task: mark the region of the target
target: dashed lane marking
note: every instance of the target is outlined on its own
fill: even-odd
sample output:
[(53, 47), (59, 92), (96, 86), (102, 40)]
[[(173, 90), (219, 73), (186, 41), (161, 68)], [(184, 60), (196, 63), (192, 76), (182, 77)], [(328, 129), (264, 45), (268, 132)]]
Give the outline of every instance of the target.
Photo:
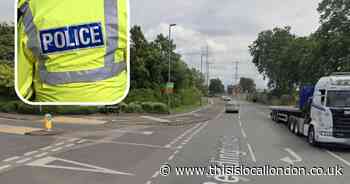
[(16, 161), (17, 164), (21, 164), (29, 161), (33, 158), (30, 157), (28, 158), (26, 158)]
[(348, 166), (350, 167), (350, 162), (346, 160), (340, 156), (328, 150), (326, 150), (326, 152), (335, 158), (344, 163)]
[(69, 142), (73, 142), (79, 140), (79, 138), (73, 138), (69, 140), (67, 141)]
[(57, 147), (59, 148), (52, 149), (51, 151), (55, 152), (60, 150), (64, 148), (60, 147)]
[(83, 139), (77, 142), (79, 144), (86, 142), (88, 140)]
[(69, 144), (67, 145), (63, 146), (67, 148), (74, 146), (76, 144)]
[(0, 166), (0, 170), (3, 170), (8, 168), (12, 166), (10, 165), (3, 165), (5, 166)]
[(252, 148), (250, 144), (249, 143), (247, 144), (249, 152), (251, 156), (253, 162), (256, 162), (256, 160), (257, 162), (256, 157)]
[(53, 146), (49, 146), (39, 149), (45, 151), (51, 149), (52, 147)]
[(45, 156), (49, 153), (48, 152), (44, 152), (44, 153), (39, 154), (33, 157), (37, 158)]
[(241, 128), (241, 132), (244, 138), (248, 138), (247, 137), (246, 133), (243, 128)]
[(146, 184), (152, 184), (152, 181), (147, 181)]
[(157, 117), (147, 116), (141, 116), (141, 118), (147, 119), (159, 122), (164, 123), (169, 123), (170, 121), (171, 120), (158, 118)]
[(24, 152), (24, 156), (29, 156), (39, 152), (40, 151), (33, 151), (25, 153)]
[(152, 175), (152, 177), (153, 179), (159, 177), (157, 176), (161, 173), (158, 171), (156, 172)]
[(7, 162), (8, 162), (16, 160), (20, 158), (19, 156), (15, 156), (13, 157), (8, 158), (2, 161)]
[(64, 142), (60, 142), (54, 145), (56, 146), (60, 146), (66, 143)]
[(169, 161), (173, 160), (175, 155), (172, 155), (168, 158), (168, 162)]

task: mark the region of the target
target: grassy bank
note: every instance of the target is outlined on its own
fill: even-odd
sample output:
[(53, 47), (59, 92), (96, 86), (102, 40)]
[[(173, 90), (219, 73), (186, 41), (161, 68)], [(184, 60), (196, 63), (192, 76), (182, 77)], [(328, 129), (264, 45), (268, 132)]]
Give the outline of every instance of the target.
[(184, 105), (171, 109), (171, 112), (174, 113), (181, 113), (190, 112), (195, 110), (201, 107), (203, 107), (207, 105), (208, 103), (208, 101), (207, 100), (203, 100), (202, 102), (202, 106), (199, 102), (194, 104), (188, 105)]

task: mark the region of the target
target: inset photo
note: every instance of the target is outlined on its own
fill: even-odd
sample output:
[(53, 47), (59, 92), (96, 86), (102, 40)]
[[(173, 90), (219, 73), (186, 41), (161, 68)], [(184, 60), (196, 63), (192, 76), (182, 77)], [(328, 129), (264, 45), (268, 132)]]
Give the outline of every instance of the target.
[(129, 39), (129, 0), (44, 0), (18, 0), (17, 5), (16, 55), (15, 70), (15, 84), (16, 92), (20, 99), (26, 103), (33, 105), (110, 105), (119, 103), (127, 96), (130, 84)]

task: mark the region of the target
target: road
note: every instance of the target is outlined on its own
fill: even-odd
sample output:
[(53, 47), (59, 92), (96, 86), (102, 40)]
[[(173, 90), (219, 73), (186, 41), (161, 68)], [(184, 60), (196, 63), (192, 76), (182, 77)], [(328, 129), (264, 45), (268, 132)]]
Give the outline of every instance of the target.
[[(317, 184), (328, 183), (349, 183), (350, 150), (338, 148), (317, 148), (309, 146), (304, 139), (291, 134), (283, 124), (277, 124), (270, 121), (268, 107), (241, 101), (240, 114), (226, 114), (222, 103), (215, 103), (210, 111), (196, 112), (194, 119), (200, 120), (204, 117), (211, 117), (210, 120), (194, 123), (175, 126), (153, 125), (103, 125), (92, 128), (84, 128), (79, 130), (76, 126), (74, 131), (62, 135), (50, 137), (33, 137), (0, 133), (0, 184), (22, 183), (31, 184), (60, 184), (64, 183), (85, 184), (169, 184), (188, 183), (211, 184), (246, 183), (287, 183), (313, 183)], [(213, 176), (205, 175), (183, 176), (176, 175), (176, 167), (207, 167), (213, 163), (219, 164), (224, 162), (248, 167), (269, 165), (279, 167), (297, 166), (306, 168), (340, 166), (342, 170), (343, 176), (227, 176)], [(162, 165), (172, 167), (168, 176), (162, 176), (159, 169)], [(182, 121), (187, 121), (182, 117), (174, 117)], [(6, 120), (0, 120), (0, 124), (7, 124)]]

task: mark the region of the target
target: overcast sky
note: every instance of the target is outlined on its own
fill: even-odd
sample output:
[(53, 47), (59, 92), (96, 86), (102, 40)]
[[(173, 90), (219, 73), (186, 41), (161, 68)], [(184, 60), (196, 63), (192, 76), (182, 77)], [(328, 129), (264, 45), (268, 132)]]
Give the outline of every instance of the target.
[(256, 38), (258, 33), (264, 30), (272, 28), (276, 26), (283, 26), (288, 25), (292, 26), (292, 31), (299, 35), (307, 35), (316, 30), (319, 24), (319, 15), (316, 9), (320, 0), (171, 0), (131, 0), (131, 23), (141, 25), (148, 38), (153, 39), (157, 34), (162, 33), (168, 36), (168, 23), (175, 23), (179, 25), (173, 29), (173, 38), (178, 47), (178, 52), (186, 54), (184, 56), (185, 61), (192, 67), (200, 68), (200, 55), (188, 55), (188, 53), (198, 53), (202, 47), (208, 44), (210, 51), (211, 73), (213, 77), (218, 77), (223, 80), (226, 85), (233, 83), (234, 69), (233, 61), (240, 61), (239, 70), (239, 76), (254, 78), (259, 88), (264, 87), (266, 83), (258, 73), (255, 67), (251, 62), (251, 58), (248, 51), (248, 47)]
[[(178, 24), (173, 30), (173, 38), (178, 47), (178, 52), (183, 53), (185, 61), (192, 67), (200, 68), (200, 56), (192, 53), (199, 53), (200, 49), (206, 45), (209, 45), (211, 68), (211, 77), (217, 77), (223, 80), (226, 85), (233, 83), (234, 69), (233, 61), (240, 61), (239, 70), (239, 76), (254, 78), (259, 88), (264, 87), (266, 83), (258, 73), (255, 67), (250, 61), (251, 59), (248, 51), (248, 47), (256, 38), (258, 33), (264, 30), (272, 28), (276, 26), (283, 26), (288, 25), (292, 26), (292, 31), (298, 35), (304, 36), (309, 34), (317, 29), (318, 25), (319, 16), (316, 10), (320, 0), (215, 0), (130, 0), (131, 12), (131, 25), (141, 25), (148, 39), (153, 39), (158, 33), (168, 34), (168, 23), (174, 23)], [(0, 5), (0, 21), (9, 21), (13, 20), (13, 6), (14, 0), (1, 0)]]

